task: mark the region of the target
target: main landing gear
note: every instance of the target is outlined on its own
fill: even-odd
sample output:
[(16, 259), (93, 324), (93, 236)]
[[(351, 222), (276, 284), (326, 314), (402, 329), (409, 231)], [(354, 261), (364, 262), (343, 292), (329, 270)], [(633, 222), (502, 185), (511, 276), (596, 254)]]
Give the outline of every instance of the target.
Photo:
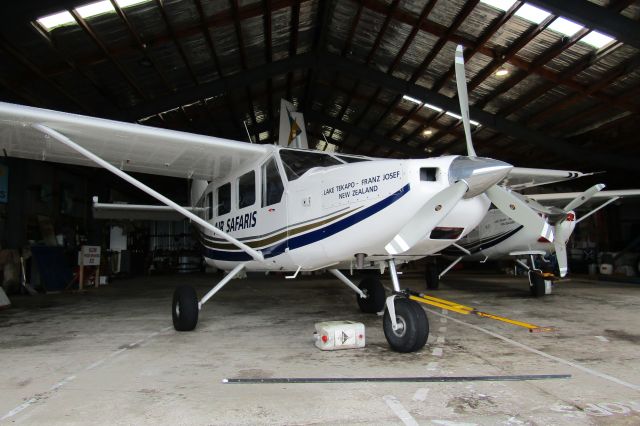
[(390, 347), (395, 351), (404, 353), (418, 351), (426, 344), (429, 331), (429, 323), (425, 312), (417, 302), (409, 299), (407, 294), (400, 289), (395, 262), (392, 258), (388, 263), (394, 290), (394, 294), (387, 297), (380, 281), (374, 277), (366, 277), (357, 288), (350, 280), (337, 270), (329, 271), (358, 293), (358, 304), (362, 312), (369, 313), (376, 313), (385, 309), (383, 321), (383, 330)]
[(221, 289), (232, 279), (238, 275), (244, 268), (245, 263), (238, 265), (231, 271), (213, 288), (198, 302), (196, 291), (193, 287), (186, 285), (180, 286), (174, 291), (172, 307), (172, 316), (174, 329), (178, 331), (192, 331), (197, 326), (199, 311), (204, 304), (215, 294)]

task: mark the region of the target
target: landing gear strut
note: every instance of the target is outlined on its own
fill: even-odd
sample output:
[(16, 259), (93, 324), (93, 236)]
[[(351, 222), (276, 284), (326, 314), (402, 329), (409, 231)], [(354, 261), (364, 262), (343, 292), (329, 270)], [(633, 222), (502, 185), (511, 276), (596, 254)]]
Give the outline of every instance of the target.
[(221, 289), (232, 279), (238, 275), (244, 268), (245, 263), (238, 265), (231, 271), (213, 288), (198, 302), (195, 289), (191, 286), (185, 285), (177, 287), (173, 296), (172, 312), (173, 326), (176, 331), (192, 331), (197, 326), (199, 311), (204, 304), (215, 294)]

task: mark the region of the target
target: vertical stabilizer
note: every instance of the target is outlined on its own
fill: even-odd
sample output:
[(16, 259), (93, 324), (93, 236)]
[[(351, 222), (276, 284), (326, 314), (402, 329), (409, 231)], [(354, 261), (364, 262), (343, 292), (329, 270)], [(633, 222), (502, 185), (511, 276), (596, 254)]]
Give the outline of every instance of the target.
[(279, 137), (278, 145), (286, 147), (308, 149), (307, 137), (303, 114), (295, 111), (294, 105), (284, 99), (281, 99)]

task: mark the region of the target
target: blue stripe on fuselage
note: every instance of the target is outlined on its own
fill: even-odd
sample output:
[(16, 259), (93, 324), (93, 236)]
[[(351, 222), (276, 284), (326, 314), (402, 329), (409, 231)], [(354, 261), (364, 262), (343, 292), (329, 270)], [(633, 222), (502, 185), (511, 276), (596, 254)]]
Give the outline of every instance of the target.
[[(286, 248), (292, 249), (296, 249), (329, 237), (350, 227), (366, 219), (376, 213), (387, 207), (405, 195), (410, 189), (410, 185), (408, 184), (396, 192), (384, 199), (358, 212), (339, 221), (302, 235), (283, 240), (271, 246), (259, 249), (265, 258), (274, 257), (283, 253)], [(252, 260), (251, 256), (242, 251), (229, 251), (215, 250), (205, 246), (204, 245), (205, 257), (215, 260), (236, 261), (245, 261)]]

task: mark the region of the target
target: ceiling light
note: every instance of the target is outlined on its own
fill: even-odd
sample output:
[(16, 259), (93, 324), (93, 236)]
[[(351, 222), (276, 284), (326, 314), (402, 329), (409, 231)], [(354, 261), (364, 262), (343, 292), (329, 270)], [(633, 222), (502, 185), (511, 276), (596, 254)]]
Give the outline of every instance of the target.
[(431, 129), (426, 129), (422, 131), (422, 135), (424, 136), (428, 136), (433, 134), (433, 130)]
[(76, 12), (83, 18), (88, 18), (99, 15), (115, 11), (111, 3), (107, 0), (103, 0), (80, 7), (76, 8)]
[(503, 77), (509, 74), (509, 70), (505, 68), (500, 68), (495, 72), (495, 76), (499, 77)]
[(424, 107), (428, 108), (437, 112), (442, 112), (443, 110), (443, 109), (431, 104), (426, 103), (425, 102)]
[(411, 97), (407, 95), (403, 95), (403, 99), (417, 104), (421, 104), (423, 103), (419, 100), (415, 98)]
[(67, 11), (62, 12), (50, 15), (37, 19), (38, 23), (48, 30), (73, 23), (75, 23), (73, 16)]

